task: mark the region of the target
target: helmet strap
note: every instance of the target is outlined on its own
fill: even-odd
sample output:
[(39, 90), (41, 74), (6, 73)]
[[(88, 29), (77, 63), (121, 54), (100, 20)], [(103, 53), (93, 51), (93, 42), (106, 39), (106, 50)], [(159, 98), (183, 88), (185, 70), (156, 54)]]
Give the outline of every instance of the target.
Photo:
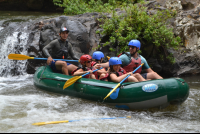
[(137, 52), (137, 49), (136, 52), (130, 55), (133, 57)]

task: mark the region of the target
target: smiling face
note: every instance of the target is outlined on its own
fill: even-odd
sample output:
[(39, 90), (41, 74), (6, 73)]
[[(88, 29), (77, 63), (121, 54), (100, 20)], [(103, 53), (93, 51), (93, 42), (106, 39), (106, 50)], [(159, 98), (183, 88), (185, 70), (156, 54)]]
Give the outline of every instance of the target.
[(65, 41), (67, 38), (69, 34), (67, 31), (66, 31), (59, 33), (59, 34), (61, 38), (61, 40)]
[(91, 61), (93, 60), (89, 60), (85, 62), (85, 66), (87, 67), (91, 67)]
[(113, 65), (113, 69), (115, 72), (119, 72), (121, 65), (119, 64), (117, 65)]

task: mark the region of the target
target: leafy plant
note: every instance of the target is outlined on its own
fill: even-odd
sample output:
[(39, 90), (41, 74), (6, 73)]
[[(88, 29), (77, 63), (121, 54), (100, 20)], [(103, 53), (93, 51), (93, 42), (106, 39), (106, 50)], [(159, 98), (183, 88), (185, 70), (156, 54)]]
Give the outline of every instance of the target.
[(112, 49), (113, 51), (113, 47), (116, 47), (116, 41), (121, 50), (117, 53), (121, 53), (123, 51), (128, 51), (128, 47), (127, 44), (130, 40), (135, 39), (137, 39), (141, 41), (144, 46), (153, 45), (155, 50), (155, 51), (160, 52), (159, 55), (165, 55), (166, 59), (170, 60), (172, 64), (173, 62), (174, 64), (174, 58), (173, 60), (172, 55), (166, 55), (168, 54), (162, 52), (161, 50), (166, 51), (167, 48), (172, 47), (176, 49), (177, 49), (180, 44), (181, 46), (181, 41), (180, 37), (175, 37), (173, 32), (172, 30), (174, 29), (167, 28), (167, 26), (166, 21), (170, 18), (174, 17), (177, 13), (169, 10), (161, 11), (157, 11), (157, 13), (151, 16), (147, 14), (147, 10), (145, 6), (142, 4), (132, 5), (134, 4), (129, 4), (129, 5), (122, 9), (126, 10), (126, 14), (119, 16), (113, 11), (111, 20), (110, 18), (103, 20), (102, 19), (103, 23), (101, 26), (104, 30), (101, 34), (110, 36), (109, 37), (109, 41), (105, 42), (104, 46), (110, 45), (109, 46), (111, 51)]
[[(144, 0), (53, 0), (54, 4), (64, 8), (64, 13), (68, 15), (73, 15), (85, 13), (90, 12), (111, 13), (113, 18), (108, 18), (104, 17), (99, 19), (100, 27), (104, 28), (102, 32), (98, 31), (96, 32), (106, 36), (110, 38), (107, 42), (103, 42), (103, 47), (108, 46), (109, 44), (110, 51), (115, 51), (116, 45), (120, 48), (118, 53), (121, 53), (123, 51), (128, 51), (128, 47), (127, 44), (130, 40), (134, 39), (138, 39), (142, 42), (143, 48), (140, 52), (145, 53), (144, 51), (149, 51), (145, 48), (153, 44), (153, 49), (152, 53), (154, 57), (160, 56), (160, 60), (170, 60), (172, 64), (174, 61), (173, 56), (166, 52), (167, 48), (171, 47), (178, 50), (178, 46), (182, 45), (180, 37), (175, 37), (172, 29), (167, 27), (166, 21), (170, 18), (174, 17), (176, 15), (176, 11), (170, 10), (161, 11), (157, 11), (157, 13), (153, 15), (148, 15), (147, 9), (144, 5)], [(126, 11), (126, 13), (119, 16), (117, 15), (115, 9), (120, 8)], [(102, 47), (101, 45), (98, 45), (98, 48)]]
[(144, 0), (53, 0), (54, 4), (56, 5), (64, 8), (64, 14), (71, 15), (81, 14), (89, 12), (104, 12), (109, 13), (116, 8), (119, 8), (132, 3), (132, 4), (143, 1)]

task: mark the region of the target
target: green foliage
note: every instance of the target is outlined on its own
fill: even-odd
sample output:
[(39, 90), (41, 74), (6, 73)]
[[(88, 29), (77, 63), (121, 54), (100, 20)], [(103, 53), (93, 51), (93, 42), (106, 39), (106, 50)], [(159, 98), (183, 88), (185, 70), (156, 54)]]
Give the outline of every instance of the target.
[[(109, 37), (109, 41), (105, 42), (103, 46), (104, 47), (109, 45), (110, 51), (114, 51), (116, 47), (116, 43), (120, 49), (119, 53), (123, 51), (128, 51), (128, 47), (127, 45), (129, 41), (133, 39), (137, 39), (141, 41), (143, 46), (154, 45), (155, 50), (157, 53), (153, 56), (156, 57), (159, 55), (161, 60), (167, 59), (171, 61), (171, 64), (175, 62), (172, 55), (166, 54), (166, 48), (173, 47), (174, 49), (178, 49), (178, 46), (181, 45), (181, 37), (175, 37), (172, 29), (168, 28), (167, 27), (166, 21), (170, 18), (174, 17), (176, 15), (176, 11), (167, 10), (163, 11), (157, 11), (157, 13), (153, 15), (148, 15), (146, 7), (143, 5), (145, 0), (53, 0), (54, 4), (64, 8), (64, 14), (71, 15), (81, 14), (89, 12), (112, 13), (112, 18), (108, 18), (104, 17), (98, 20), (101, 24), (100, 26), (105, 30), (101, 31), (97, 31), (95, 32)], [(126, 11), (126, 14), (118, 16), (115, 11), (116, 7)], [(144, 51), (149, 51), (144, 48), (140, 53)], [(102, 46), (98, 44), (98, 48), (102, 47)]]
[(109, 13), (112, 12), (113, 9), (122, 7), (127, 5), (128, 4), (135, 3), (143, 1), (144, 0), (53, 0), (54, 4), (61, 7), (64, 7), (64, 14), (71, 15), (81, 14), (89, 12), (105, 12)]
[[(128, 47), (127, 45), (129, 41), (133, 39), (137, 39), (141, 41), (143, 41), (143, 45), (155, 45), (155, 50), (160, 51), (161, 49), (159, 48), (165, 49), (165, 50), (170, 47), (177, 49), (180, 44), (181, 46), (181, 41), (180, 37), (175, 37), (173, 32), (172, 29), (167, 28), (166, 21), (170, 18), (176, 15), (176, 13), (172, 11), (167, 10), (163, 11), (157, 11), (157, 14), (155, 14), (151, 16), (147, 14), (146, 9), (142, 4), (139, 4), (135, 5), (129, 4), (125, 9), (127, 14), (119, 16), (113, 11), (112, 19), (108, 18), (104, 20), (103, 21), (103, 25), (100, 26), (105, 30), (100, 34), (107, 35), (111, 38), (103, 45), (105, 46), (109, 45), (110, 49), (111, 50), (112, 50), (112, 46), (116, 47), (116, 41), (120, 47), (120, 53), (123, 51), (128, 51)], [(166, 58), (172, 62), (173, 64), (174, 60), (171, 55), (165, 55)], [(166, 54), (161, 52), (160, 52), (161, 55)], [(162, 55), (161, 58), (163, 57)]]

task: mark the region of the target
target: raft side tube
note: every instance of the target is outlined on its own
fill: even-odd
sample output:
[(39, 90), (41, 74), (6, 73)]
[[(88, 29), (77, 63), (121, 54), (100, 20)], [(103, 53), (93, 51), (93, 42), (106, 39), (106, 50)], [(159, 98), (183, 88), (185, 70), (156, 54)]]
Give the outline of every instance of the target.
[[(120, 86), (120, 90), (117, 99), (112, 100), (109, 96), (104, 102), (110, 105), (116, 106), (124, 108), (137, 109), (149, 109), (147, 108), (166, 106), (169, 104), (179, 104), (184, 102), (187, 98), (189, 94), (189, 87), (187, 83), (182, 79), (171, 78), (167, 79), (160, 79), (134, 83), (128, 82), (124, 83)], [(73, 84), (67, 88), (63, 90), (63, 87), (66, 81), (74, 76), (69, 76), (57, 73), (53, 73), (50, 67), (46, 66), (47, 67), (41, 66), (43, 67), (38, 68), (34, 75), (34, 82), (35, 86), (47, 91), (68, 95), (98, 102), (102, 102), (104, 97), (109, 93), (111, 89), (117, 85), (117, 83), (97, 80), (92, 79), (82, 78), (78, 80)]]

